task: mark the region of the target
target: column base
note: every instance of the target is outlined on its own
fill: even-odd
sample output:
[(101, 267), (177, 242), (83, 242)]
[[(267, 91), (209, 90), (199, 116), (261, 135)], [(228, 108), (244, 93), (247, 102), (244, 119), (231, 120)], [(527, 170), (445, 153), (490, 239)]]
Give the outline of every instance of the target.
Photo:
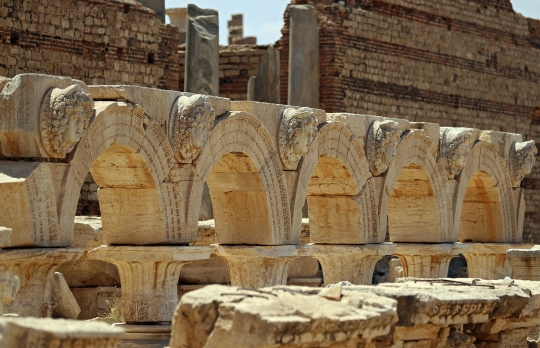
[(20, 289), (13, 302), (4, 306), (4, 312), (9, 313), (16, 313), (23, 317), (51, 317), (54, 305), (51, 301), (51, 292), (53, 276), (56, 268), (63, 263), (77, 260), (83, 253), (83, 248), (33, 248), (31, 249), (20, 249), (0, 250), (0, 270), (7, 271), (16, 276), (20, 279)]
[(105, 261), (114, 264), (118, 269), (120, 277), (122, 297), (120, 308), (124, 321), (128, 323), (142, 323), (170, 322), (178, 302), (177, 286), (182, 266), (191, 261), (207, 259), (211, 256), (212, 247), (166, 246), (102, 246), (88, 252), (88, 259)]
[(464, 253), (469, 249), (470, 245), (459, 243), (437, 244), (414, 244), (398, 243), (395, 253), (401, 260), (403, 265), (404, 277), (427, 278), (446, 278), (448, 274), (448, 267), (452, 258)]
[(372, 284), (372, 279), (375, 266), (378, 261), (385, 255), (392, 255), (395, 250), (396, 245), (392, 243), (384, 243), (380, 244), (354, 245), (334, 245), (314, 244), (311, 246), (313, 254), (312, 257), (316, 258), (322, 266), (324, 282), (323, 286), (337, 283), (341, 281), (348, 281), (354, 284)]

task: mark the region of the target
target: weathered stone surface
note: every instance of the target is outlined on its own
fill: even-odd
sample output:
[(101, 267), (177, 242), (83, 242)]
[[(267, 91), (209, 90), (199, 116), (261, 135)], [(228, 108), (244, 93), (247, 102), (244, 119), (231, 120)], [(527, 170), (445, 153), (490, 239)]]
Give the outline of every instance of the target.
[(213, 285), (184, 295), (175, 312), (170, 343), (171, 348), (190, 347), (215, 347), (219, 346), (266, 347), (284, 346), (291, 347), (356, 347), (376, 336), (388, 334), (391, 326), (396, 320), (395, 301), (373, 295), (356, 293), (340, 288), (335, 290), (342, 293), (335, 299), (316, 295), (322, 290), (303, 287), (279, 287), (251, 290)]
[(120, 276), (122, 293), (121, 312), (125, 322), (157, 322), (170, 321), (178, 300), (177, 287), (180, 271), (187, 262), (209, 258), (212, 251), (210, 247), (187, 247), (147, 246), (139, 247), (123, 246), (111, 247), (104, 246), (91, 250), (88, 254), (89, 259), (106, 261), (115, 265), (118, 269)]
[(116, 348), (157, 348), (168, 347), (171, 333), (171, 325), (164, 324), (158, 325), (143, 325), (139, 324), (135, 325), (117, 323), (113, 325), (114, 327), (125, 330), (125, 334), (123, 338), (119, 339), (115, 347)]
[(10, 303), (15, 300), (16, 295), (19, 290), (20, 286), (20, 279), (17, 277), (6, 271), (0, 271), (0, 316), (4, 314), (3, 311), (3, 305)]
[(247, 100), (279, 104), (280, 102), (280, 83), (279, 79), (280, 75), (279, 56), (279, 50), (272, 45), (269, 45), (264, 55), (264, 61), (258, 66), (253, 88), (253, 98)]
[(472, 278), (493, 279), (502, 279), (513, 274), (513, 270), (507, 259), (507, 250), (521, 248), (530, 248), (534, 245), (520, 244), (506, 244), (484, 243), (473, 243), (468, 250), (464, 251), (463, 255), (467, 261), (468, 277)]
[(51, 300), (55, 306), (52, 314), (54, 318), (73, 319), (77, 319), (79, 314), (81, 310), (66, 281), (61, 273), (55, 271), (53, 278), (51, 288)]
[(12, 243), (12, 237), (13, 233), (11, 228), (0, 226), (0, 249), (4, 247), (9, 247)]
[(319, 70), (319, 31), (317, 26), (316, 11), (314, 7), (310, 5), (292, 5), (287, 8), (290, 12), (290, 43), (289, 56), (288, 99), (287, 104), (292, 105), (318, 108), (319, 104), (319, 85), (320, 81)]
[(0, 346), (7, 347), (33, 348), (38, 347), (50, 348), (57, 347), (114, 348), (117, 340), (124, 335), (124, 330), (118, 328), (114, 328), (104, 323), (94, 322), (79, 322), (71, 320), (58, 319), (18, 318), (0, 318)]
[(121, 289), (118, 287), (96, 287), (89, 287), (73, 288), (72, 292), (81, 310), (77, 320), (87, 320), (99, 317), (104, 318), (111, 316), (111, 308), (121, 303)]
[(468, 250), (470, 245), (460, 243), (448, 244), (413, 244), (399, 243), (394, 254), (401, 259), (403, 267), (403, 272), (405, 277), (433, 278), (446, 277), (448, 273), (448, 269), (451, 259)]
[(192, 4), (188, 4), (188, 11), (187, 35), (186, 48), (186, 63), (185, 82), (184, 91), (207, 95), (219, 95), (219, 31), (218, 12), (210, 9), (201, 9)]
[(512, 277), (518, 279), (531, 280), (540, 281), (540, 246), (537, 245), (530, 249), (511, 249), (507, 250), (506, 255), (508, 261), (512, 269)]
[(165, 11), (169, 17), (171, 24), (177, 26), (179, 29), (179, 44), (185, 44), (186, 40), (187, 24), (187, 8), (167, 8)]

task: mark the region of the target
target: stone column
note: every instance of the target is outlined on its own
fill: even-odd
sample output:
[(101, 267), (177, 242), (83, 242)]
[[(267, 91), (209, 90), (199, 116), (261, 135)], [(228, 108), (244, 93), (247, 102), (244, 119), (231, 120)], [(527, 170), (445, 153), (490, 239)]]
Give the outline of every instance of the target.
[(253, 99), (247, 99), (256, 101), (279, 104), (280, 102), (280, 61), (279, 50), (272, 45), (270, 45), (265, 53), (263, 62), (258, 65), (256, 77), (254, 82)]
[(485, 243), (476, 243), (470, 244), (470, 248), (463, 254), (467, 262), (468, 274), (468, 278), (477, 278), (493, 280), (502, 279), (507, 276), (512, 276), (512, 268), (507, 261), (507, 250), (520, 248), (527, 249), (531, 248), (534, 245), (520, 244), (507, 244)]
[(7, 271), (16, 276), (20, 279), (20, 289), (14, 301), (4, 306), (4, 312), (9, 313), (16, 313), (23, 317), (50, 317), (54, 306), (51, 302), (51, 292), (53, 276), (56, 268), (63, 263), (77, 260), (83, 253), (83, 249), (67, 248), (35, 248), (31, 249), (24, 249), (0, 250), (0, 270)]
[(277, 285), (286, 285), (289, 266), (291, 265), (295, 258), (301, 256), (294, 245), (268, 246), (231, 246), (217, 245), (214, 253), (224, 259), (227, 264), (229, 270), (231, 281), (231, 285), (246, 288), (253, 289)]
[(255, 91), (256, 77), (254, 76), (250, 76), (247, 86), (247, 100), (250, 101), (254, 101), (255, 95)]
[(127, 324), (154, 322), (170, 322), (178, 302), (177, 287), (180, 271), (185, 264), (191, 261), (206, 259), (210, 257), (212, 248), (208, 247), (141, 246), (102, 246), (88, 252), (88, 259), (105, 261), (114, 264), (118, 269), (120, 277), (122, 294), (121, 311), (123, 317)]
[(183, 44), (186, 42), (187, 20), (187, 8), (170, 8), (165, 10), (166, 14), (169, 16), (171, 24), (179, 27), (179, 44)]
[(187, 33), (186, 46), (185, 69), (185, 92), (189, 92), (207, 95), (219, 95), (219, 31), (218, 12), (210, 9), (201, 9), (192, 4), (188, 4), (188, 11)]
[(448, 269), (451, 259), (466, 252), (470, 246), (462, 243), (436, 244), (413, 244), (399, 243), (394, 254), (401, 259), (403, 266), (404, 277), (429, 278), (446, 278), (448, 274)]
[(348, 281), (354, 284), (372, 284), (372, 279), (375, 266), (378, 261), (385, 255), (391, 255), (394, 251), (396, 247), (393, 243), (385, 243), (381, 244), (361, 245), (328, 245), (316, 244), (312, 245), (313, 253), (312, 257), (316, 258), (320, 262), (323, 271), (324, 285), (333, 284), (343, 281)]
[(512, 269), (512, 278), (516, 279), (540, 281), (540, 245), (536, 245), (531, 249), (511, 249), (507, 251), (507, 259)]
[(319, 66), (319, 35), (316, 17), (316, 11), (314, 7), (310, 5), (289, 5), (290, 17), (290, 32), (289, 55), (288, 105), (301, 106), (319, 108), (319, 85), (320, 81)]

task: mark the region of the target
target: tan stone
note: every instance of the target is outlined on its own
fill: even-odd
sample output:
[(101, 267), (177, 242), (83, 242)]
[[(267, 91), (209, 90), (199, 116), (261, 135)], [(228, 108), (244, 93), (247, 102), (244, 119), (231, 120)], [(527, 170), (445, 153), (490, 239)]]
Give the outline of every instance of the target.
[(459, 243), (449, 244), (413, 244), (399, 243), (394, 254), (401, 259), (403, 267), (403, 273), (405, 277), (434, 278), (439, 278), (446, 277), (448, 273), (448, 267), (451, 259), (457, 256), (461, 253), (465, 253), (469, 249), (469, 245)]
[(511, 249), (507, 250), (506, 255), (508, 261), (512, 269), (512, 277), (517, 279), (532, 280), (540, 280), (540, 246), (537, 245), (530, 249)]
[(55, 306), (53, 310), (52, 314), (54, 318), (76, 319), (81, 311), (81, 309), (78, 304), (69, 287), (61, 273), (55, 272), (53, 277), (51, 289), (51, 300)]
[(11, 245), (12, 243), (12, 235), (13, 233), (11, 228), (0, 226), (0, 249), (4, 247), (7, 247)]
[(463, 252), (463, 256), (467, 259), (468, 276), (472, 278), (493, 279), (502, 279), (508, 276), (512, 276), (513, 272), (512, 268), (508, 262), (507, 257), (507, 250), (519, 248), (530, 248), (534, 245), (518, 244), (505, 244), (483, 243), (473, 243), (467, 251)]
[(19, 291), (20, 285), (20, 279), (17, 277), (6, 271), (0, 271), (0, 316), (4, 314), (3, 309), (4, 305), (10, 303), (15, 300), (17, 292)]

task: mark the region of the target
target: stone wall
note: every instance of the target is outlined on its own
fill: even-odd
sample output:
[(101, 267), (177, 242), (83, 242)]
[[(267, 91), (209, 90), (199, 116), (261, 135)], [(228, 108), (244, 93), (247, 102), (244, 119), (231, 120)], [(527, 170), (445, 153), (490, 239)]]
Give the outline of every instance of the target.
[[(540, 64), (540, 22), (526, 18), (514, 12), (509, 0), (478, 0), (474, 1), (454, 0), (345, 0), (345, 7), (329, 0), (292, 0), (293, 4), (307, 3), (316, 6), (320, 35), (320, 107), (328, 112), (342, 111), (403, 118), (415, 121), (435, 122), (445, 126), (469, 126), (524, 134), (524, 140), (540, 140)], [(540, 241), (540, 234), (533, 235), (540, 227), (540, 167), (537, 165), (530, 176), (521, 183), (526, 189), (527, 208), (524, 237), (526, 241)], [(285, 24), (279, 44), (281, 57), (281, 98), (285, 104), (287, 95), (289, 15), (287, 10), (284, 16)]]
[(20, 73), (31, 72), (68, 76), (79, 79), (88, 84), (132, 84), (178, 90), (178, 55), (177, 51), (178, 27), (162, 24), (153, 11), (149, 10), (133, 0), (96, 0), (80, 1), (62, 0), (7, 0), (0, 3), (0, 76), (12, 77)]
[[(220, 72), (219, 79), (219, 96), (229, 98), (233, 100), (247, 100), (247, 84), (250, 76), (256, 76), (258, 64), (264, 60), (264, 54), (268, 46), (243, 44), (241, 45), (220, 46), (220, 57), (219, 68)], [(180, 63), (179, 67), (180, 73), (180, 79), (179, 90), (184, 90), (184, 83), (185, 46), (180, 46), (179, 55), (180, 53)]]

